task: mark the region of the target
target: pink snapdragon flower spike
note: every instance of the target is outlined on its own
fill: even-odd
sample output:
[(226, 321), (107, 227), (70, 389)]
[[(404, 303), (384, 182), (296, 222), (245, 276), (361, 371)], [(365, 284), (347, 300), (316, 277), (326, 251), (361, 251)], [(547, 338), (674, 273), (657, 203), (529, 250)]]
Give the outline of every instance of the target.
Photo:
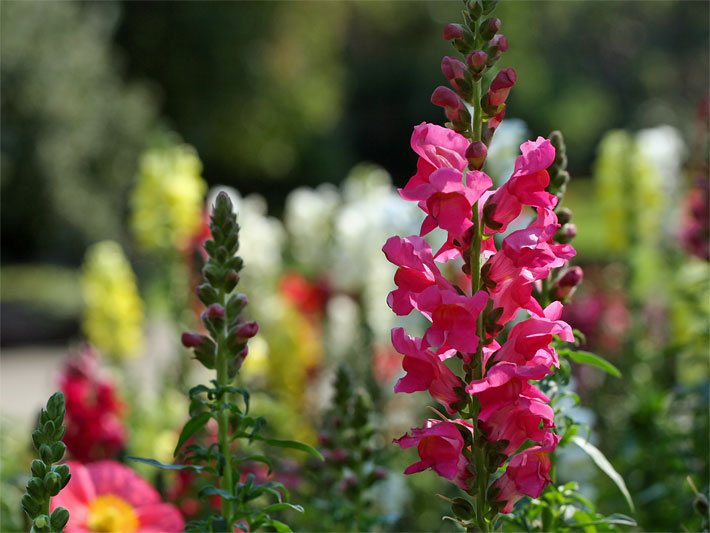
[(421, 186), (429, 183), (429, 176), (436, 170), (442, 168), (452, 168), (462, 172), (467, 166), (465, 152), (470, 142), (463, 136), (449, 129), (437, 125), (426, 123), (422, 123), (415, 127), (411, 139), (411, 146), (413, 150), (419, 157), (417, 163), (417, 172), (400, 191), (400, 195), (406, 200), (419, 201), (426, 198), (426, 193), (419, 190)]
[(535, 498), (539, 497), (547, 484), (551, 482), (550, 474), (551, 464), (549, 453), (553, 451), (559, 441), (559, 436), (552, 433), (548, 433), (544, 443), (538, 446), (531, 447), (512, 457), (503, 475), (497, 479), (493, 486), (498, 492), (496, 500), (504, 503), (501, 513), (511, 513), (516, 502), (524, 496), (529, 496)]
[(427, 242), (419, 236), (411, 236), (404, 238), (394, 236), (389, 238), (383, 247), (383, 252), (389, 261), (399, 267), (395, 274), (395, 283), (398, 287), (388, 295), (387, 303), (397, 315), (403, 316), (408, 314), (413, 310), (417, 296), (428, 288), (434, 286), (446, 291), (456, 292), (453, 287), (442, 275), (434, 261), (431, 249)]
[[(566, 149), (560, 132), (523, 143), (510, 179), (496, 190), (485, 172), (490, 143), (506, 112), (506, 101), (518, 78), (513, 68), (492, 69), (509, 46), (498, 19), (491, 15), (495, 2), (466, 0), (463, 24), (448, 24), (443, 35), (464, 58), (444, 57), (440, 69), (451, 87), (437, 86), (431, 102), (444, 108), (448, 129), (425, 123), (415, 126), (410, 145), (418, 156), (416, 172), (399, 192), (403, 199), (415, 202), (424, 214), (419, 237), (390, 238), (383, 249), (388, 260), (396, 265), (395, 288), (388, 296), (388, 305), (400, 316), (415, 310), (431, 323), (419, 338), (410, 336), (401, 328), (392, 329), (392, 345), (401, 356), (405, 374), (395, 385), (395, 392), (426, 391), (445, 407), (449, 419), (431, 421), (394, 441), (402, 448), (417, 447), (420, 460), (404, 470), (407, 475), (430, 468), (462, 489), (468, 497), (452, 500), (452, 519), (465, 531), (494, 531), (497, 512), (509, 512), (524, 495), (538, 497), (550, 481), (550, 456), (558, 442), (550, 399), (533, 384), (553, 373), (561, 365), (553, 343), (575, 341), (570, 326), (560, 319), (563, 305), (581, 279), (581, 270), (566, 265), (576, 252), (569, 243), (575, 234), (570, 211), (558, 208), (568, 181)], [(437, 230), (445, 234), (444, 242), (435, 253), (422, 238)], [(494, 481), (499, 467), (506, 472)], [(504, 330), (516, 318), (519, 322)]]
[[(391, 334), (393, 346), (404, 358), (402, 365), (407, 374), (396, 383), (394, 391), (408, 393), (428, 390), (434, 399), (443, 405), (450, 414), (457, 412), (450, 406), (461, 399), (454, 389), (463, 388), (464, 383), (442, 362), (442, 356), (429, 351), (425, 339), (413, 338), (406, 334), (403, 328), (394, 328)], [(455, 355), (450, 351), (443, 355), (443, 359)]]
[(456, 485), (465, 490), (470, 473), (468, 469), (468, 461), (462, 454), (465, 444), (461, 431), (472, 432), (471, 427), (464, 421), (460, 420), (456, 422), (428, 419), (423, 428), (412, 428), (411, 435), (406, 434), (392, 442), (404, 449), (416, 446), (421, 460), (406, 468), (404, 473), (408, 475), (428, 469), (432, 469), (443, 478), (453, 481)]
[(66, 533), (85, 533), (96, 531), (119, 533), (167, 533), (183, 531), (184, 521), (176, 506), (168, 503), (163, 503), (158, 492), (131, 469), (118, 462), (106, 460), (87, 464), (68, 462), (72, 476), (66, 488), (51, 500), (51, 511), (60, 506), (66, 508), (71, 515), (65, 529)]

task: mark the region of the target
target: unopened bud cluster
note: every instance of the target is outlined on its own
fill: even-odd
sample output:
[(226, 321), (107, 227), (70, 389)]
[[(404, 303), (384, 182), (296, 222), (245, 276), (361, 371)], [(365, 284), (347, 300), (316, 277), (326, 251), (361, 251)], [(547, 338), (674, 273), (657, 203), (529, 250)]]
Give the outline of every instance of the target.
[(466, 0), (463, 14), (464, 24), (447, 24), (443, 31), (443, 38), (452, 42), (453, 46), (463, 55), (463, 60), (447, 56), (442, 59), (441, 70), (451, 87), (439, 86), (434, 90), (431, 100), (433, 104), (442, 107), (449, 122), (447, 126), (469, 138), (473, 136), (472, 125), (472, 107), (481, 111), (484, 124), (482, 139), (467, 157), (472, 169), (480, 170), (487, 154), (487, 147), (495, 130), (505, 115), (505, 103), (511, 89), (516, 81), (516, 72), (511, 68), (504, 68), (497, 73), (483, 94), (476, 94), (476, 85), (494, 66), (508, 48), (507, 38), (500, 33), (501, 21), (491, 15), (498, 0)]
[(31, 469), (32, 475), (27, 484), (26, 491), (21, 500), (22, 507), (32, 521), (31, 532), (52, 533), (63, 531), (69, 519), (69, 513), (65, 508), (59, 507), (50, 513), (50, 498), (57, 495), (68, 483), (71, 478), (68, 465), (55, 465), (63, 458), (66, 448), (62, 440), (66, 429), (63, 424), (65, 412), (65, 403), (63, 393), (57, 392), (50, 397), (45, 408), (41, 410), (39, 423), (37, 428), (32, 434), (33, 444), (40, 458), (32, 461)]
[(228, 369), (230, 378), (236, 375), (248, 353), (247, 341), (258, 333), (258, 323), (244, 319), (242, 313), (248, 302), (246, 295), (233, 292), (239, 281), (239, 273), (243, 264), (242, 259), (236, 255), (239, 247), (238, 233), (239, 229), (231, 202), (225, 193), (220, 193), (217, 198), (210, 226), (212, 238), (205, 243), (208, 259), (203, 269), (204, 282), (197, 287), (196, 293), (201, 302), (206, 306), (201, 315), (201, 320), (209, 335), (192, 332), (183, 333), (181, 341), (185, 347), (193, 349), (196, 358), (208, 369), (215, 369), (218, 347), (222, 343), (228, 358)]

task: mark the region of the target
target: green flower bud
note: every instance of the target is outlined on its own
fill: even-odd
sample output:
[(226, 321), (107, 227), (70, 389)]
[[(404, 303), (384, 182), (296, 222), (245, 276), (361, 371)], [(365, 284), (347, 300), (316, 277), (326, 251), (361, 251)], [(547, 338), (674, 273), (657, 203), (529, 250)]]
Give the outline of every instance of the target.
[(57, 531), (62, 531), (66, 525), (69, 518), (69, 514), (68, 510), (62, 507), (59, 507), (53, 511), (50, 518), (50, 522), (52, 530)]
[(43, 461), (36, 459), (32, 460), (31, 469), (33, 476), (40, 478), (44, 477), (47, 471), (47, 467)]

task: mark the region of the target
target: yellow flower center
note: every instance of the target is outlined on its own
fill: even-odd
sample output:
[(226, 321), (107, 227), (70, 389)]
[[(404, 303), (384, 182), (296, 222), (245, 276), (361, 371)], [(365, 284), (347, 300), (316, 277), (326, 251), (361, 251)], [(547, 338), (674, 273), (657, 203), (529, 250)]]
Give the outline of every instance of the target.
[(136, 512), (130, 504), (121, 498), (112, 494), (106, 494), (98, 497), (90, 503), (88, 511), (87, 524), (89, 530), (93, 532), (108, 533), (133, 533), (138, 529), (139, 523)]

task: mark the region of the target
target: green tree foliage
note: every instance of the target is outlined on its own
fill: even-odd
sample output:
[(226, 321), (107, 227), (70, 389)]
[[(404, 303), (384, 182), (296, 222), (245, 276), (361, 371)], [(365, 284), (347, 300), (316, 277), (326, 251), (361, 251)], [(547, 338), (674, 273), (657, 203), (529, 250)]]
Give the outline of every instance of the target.
[(126, 191), (134, 177), (138, 152), (155, 118), (152, 99), (145, 85), (126, 84), (121, 80), (119, 65), (111, 42), (113, 29), (119, 13), (113, 4), (81, 4), (70, 2), (30, 2), (6, 2), (2, 6), (0, 54), (2, 93), (2, 236), (5, 259), (48, 259), (60, 253), (78, 259), (85, 243), (100, 238), (120, 238)]

